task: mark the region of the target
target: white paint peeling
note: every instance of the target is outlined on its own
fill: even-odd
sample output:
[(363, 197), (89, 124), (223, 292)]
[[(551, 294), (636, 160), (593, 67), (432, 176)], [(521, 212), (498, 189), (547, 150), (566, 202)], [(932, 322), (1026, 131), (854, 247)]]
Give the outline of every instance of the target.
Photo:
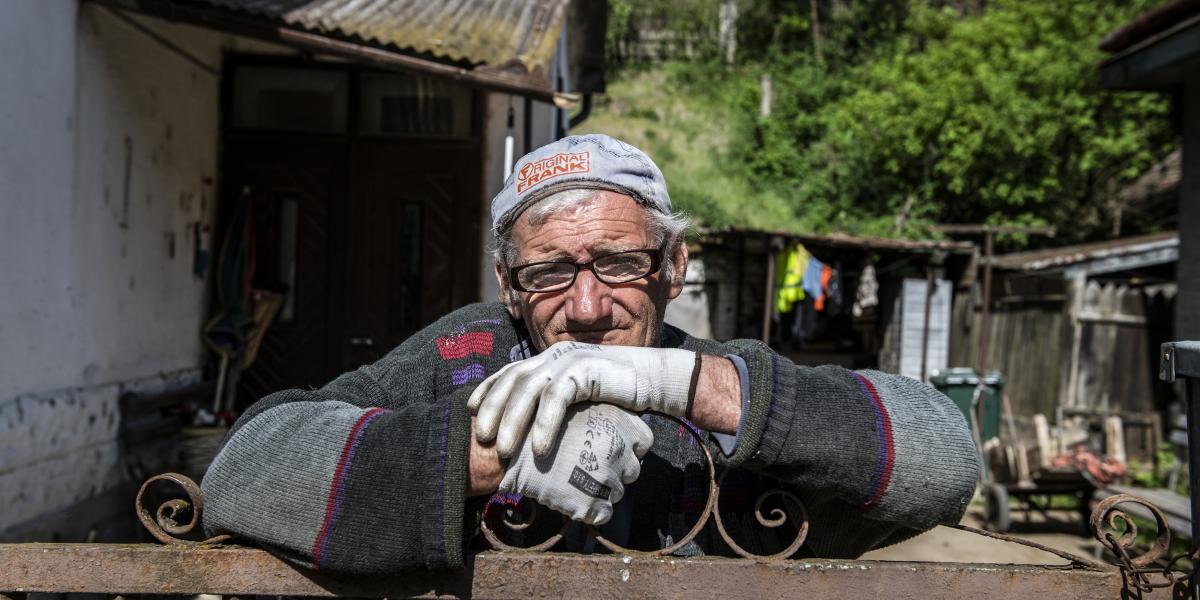
[(120, 426), (119, 397), (127, 391), (150, 393), (192, 384), (200, 380), (199, 370), (192, 369), (128, 382), (109, 384), (85, 388), (71, 388), (52, 393), (25, 395), (0, 404), (0, 502), (0, 530), (22, 523), (43, 513), (65, 508), (117, 486), (127, 480), (126, 469), (122, 463), (118, 439)]

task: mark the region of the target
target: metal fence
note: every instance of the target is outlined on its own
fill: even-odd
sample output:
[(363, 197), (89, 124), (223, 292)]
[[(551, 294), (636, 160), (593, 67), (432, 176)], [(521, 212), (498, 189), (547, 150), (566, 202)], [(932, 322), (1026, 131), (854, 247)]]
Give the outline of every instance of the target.
[[(203, 496), (194, 482), (179, 474), (154, 476), (144, 484), (135, 501), (138, 518), (162, 544), (0, 544), (0, 600), (23, 600), (27, 593), (278, 595), (328, 597), (473, 597), (477, 598), (610, 597), (758, 597), (819, 599), (853, 597), (948, 598), (1195, 598), (1196, 568), (1200, 563), (1196, 542), (1200, 522), (1193, 518), (1193, 551), (1169, 558), (1170, 530), (1161, 511), (1146, 500), (1123, 494), (1102, 500), (1090, 516), (1095, 537), (1117, 557), (1115, 567), (1024, 540), (959, 525), (958, 529), (1044, 550), (1067, 560), (1067, 565), (1052, 566), (788, 559), (803, 545), (809, 524), (803, 506), (795, 496), (783, 490), (768, 491), (756, 500), (755, 513), (762, 527), (778, 527), (792, 519), (798, 535), (779, 553), (763, 556), (743, 550), (726, 532), (721, 520), (718, 491), (720, 480), (708, 456), (709, 498), (699, 520), (688, 535), (672, 546), (651, 552), (624, 548), (597, 535), (597, 541), (613, 552), (609, 556), (542, 552), (561, 539), (561, 533), (528, 549), (509, 546), (485, 523), (484, 533), (497, 550), (476, 554), (464, 569), (443, 571), (413, 570), (386, 577), (343, 576), (302, 570), (261, 549), (240, 546), (229, 536), (190, 541), (203, 513)], [(1163, 345), (1162, 379), (1187, 379), (1191, 465), (1200, 464), (1200, 430), (1200, 341)], [(677, 557), (671, 554), (694, 538), (711, 519), (727, 543), (743, 558)], [(1135, 523), (1120, 507), (1128, 502), (1142, 505), (1154, 515), (1157, 529), (1151, 549), (1135, 555), (1138, 532)], [(146, 504), (150, 487), (166, 481), (181, 486), (188, 499), (174, 498), (151, 510)], [(1200, 513), (1195, 468), (1192, 472), (1192, 515)], [(778, 494), (784, 508), (763, 512), (763, 500)], [(1191, 558), (1192, 572), (1177, 570), (1183, 558)]]

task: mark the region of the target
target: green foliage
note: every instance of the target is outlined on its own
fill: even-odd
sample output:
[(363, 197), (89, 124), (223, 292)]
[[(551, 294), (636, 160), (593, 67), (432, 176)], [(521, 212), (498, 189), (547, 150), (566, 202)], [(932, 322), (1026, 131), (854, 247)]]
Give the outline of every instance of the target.
[[(707, 225), (746, 225), (766, 221), (782, 226), (882, 235), (929, 236), (926, 225), (935, 222), (976, 222), (1058, 225), (1065, 239), (1093, 237), (1109, 229), (1107, 209), (1121, 187), (1167, 153), (1172, 142), (1165, 99), (1151, 94), (1112, 92), (1098, 89), (1099, 38), (1153, 4), (1154, 0), (991, 0), (984, 10), (959, 10), (935, 1), (901, 0), (821, 1), (815, 30), (807, 2), (739, 2), (737, 67), (720, 66), (716, 43), (717, 1), (617, 0), (611, 4), (618, 37), (637, 27), (680, 28), (690, 45), (689, 60), (655, 64), (651, 70), (669, 72), (658, 95), (630, 97), (623, 113), (634, 115), (649, 102), (660, 117), (676, 102), (687, 114), (640, 124), (640, 131), (651, 131), (666, 174), (681, 170), (696, 179), (670, 179), (673, 197), (696, 211)], [(771, 116), (759, 117), (760, 75), (771, 75), (773, 96)], [(719, 143), (694, 143), (697, 138), (715, 138)], [(654, 75), (626, 72), (631, 79)], [(612, 94), (622, 90), (619, 77)]]
[(1135, 459), (1130, 459), (1129, 470), (1133, 484), (1137, 487), (1164, 489), (1168, 487), (1170, 480), (1170, 473), (1179, 466), (1180, 470), (1175, 489), (1169, 490), (1188, 497), (1190, 489), (1188, 474), (1188, 468), (1186, 464), (1180, 465), (1174, 447), (1168, 443), (1164, 443), (1159, 448), (1152, 463), (1144, 463)]
[(730, 87), (719, 85), (700, 93), (680, 93), (681, 89), (693, 88), (696, 71), (694, 65), (672, 62), (651, 70), (628, 72), (620, 79), (609, 84), (608, 92), (598, 99), (592, 116), (572, 131), (578, 134), (602, 132), (625, 140), (647, 151), (663, 169), (675, 207), (691, 214), (702, 225), (717, 226), (735, 224), (768, 229), (796, 228), (800, 226), (786, 201), (772, 193), (756, 190), (739, 166), (731, 167), (726, 159), (734, 118), (731, 104), (726, 100), (731, 92)]

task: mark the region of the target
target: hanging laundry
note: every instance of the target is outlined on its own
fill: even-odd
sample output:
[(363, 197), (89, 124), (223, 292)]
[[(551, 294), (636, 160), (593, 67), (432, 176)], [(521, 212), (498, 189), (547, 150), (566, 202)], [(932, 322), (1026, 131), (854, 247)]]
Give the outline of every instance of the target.
[(878, 284), (874, 267), (868, 264), (863, 269), (859, 281), (855, 301), (852, 307), (852, 314), (856, 317), (861, 317), (864, 311), (877, 305), (878, 303)]
[(825, 311), (830, 281), (833, 276), (833, 269), (828, 265), (823, 265), (820, 276), (820, 283), (821, 291), (815, 300), (813, 308), (817, 311)]
[(821, 295), (821, 273), (825, 264), (810, 255), (804, 273), (802, 286), (806, 296), (810, 296), (815, 299)]
[(827, 313), (832, 316), (839, 315), (844, 307), (844, 301), (842, 285), (842, 276), (840, 263), (836, 268), (831, 269), (831, 274), (825, 286), (825, 295), (826, 299), (825, 304)]
[(805, 298), (805, 291), (802, 284), (810, 255), (806, 248), (800, 244), (794, 244), (786, 251), (776, 256), (776, 310), (781, 313), (787, 313), (794, 310), (794, 304)]

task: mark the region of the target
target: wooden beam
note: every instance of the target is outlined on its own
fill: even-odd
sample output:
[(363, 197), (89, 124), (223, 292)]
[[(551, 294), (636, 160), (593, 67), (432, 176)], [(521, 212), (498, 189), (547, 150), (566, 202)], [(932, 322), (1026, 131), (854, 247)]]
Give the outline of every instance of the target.
[(1103, 62), (1100, 67), (1099, 78), (1100, 87), (1110, 89), (1167, 91), (1195, 77), (1196, 70), (1200, 63), (1200, 15), (1196, 15), (1171, 28), (1150, 37)]
[[(1069, 569), (1051, 566), (827, 560), (823, 559), (762, 562), (739, 559), (521, 553), (482, 553), (465, 569), (434, 572), (420, 568), (388, 576), (339, 576), (303, 571), (262, 550), (240, 547), (212, 548), (129, 544), (0, 544), (0, 592), (42, 592), (120, 594), (194, 594), (389, 597), (583, 598), (604, 597), (646, 597), (687, 599), (699, 597), (761, 597), (818, 600), (827, 598), (916, 597), (924, 599), (1057, 598), (1116, 598), (1122, 589), (1119, 570), (1076, 565)], [(1166, 590), (1157, 590), (1148, 598), (1169, 598)]]

